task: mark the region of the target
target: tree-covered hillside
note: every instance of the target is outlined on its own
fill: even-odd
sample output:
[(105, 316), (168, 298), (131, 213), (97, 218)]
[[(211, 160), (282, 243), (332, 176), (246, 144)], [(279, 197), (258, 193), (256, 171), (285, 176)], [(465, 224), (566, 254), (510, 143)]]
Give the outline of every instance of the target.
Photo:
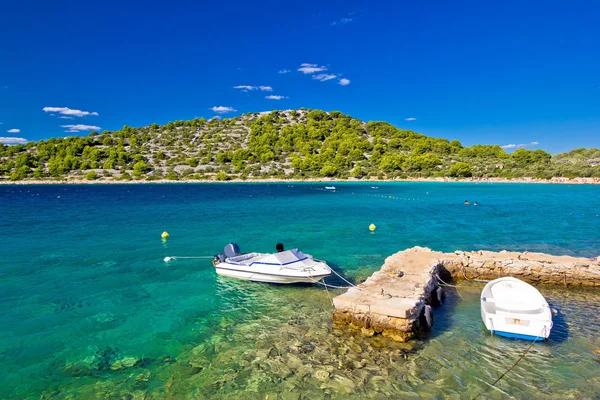
[(0, 145), (0, 179), (8, 180), (77, 178), (112, 180), (205, 179), (226, 180), (236, 178), (243, 179), (332, 177), (336, 178), (385, 179), (416, 177), (522, 177), (549, 178), (557, 176), (572, 177), (600, 177), (600, 149), (579, 149), (553, 156), (542, 150), (519, 149), (508, 155), (499, 145), (477, 145), (467, 148), (455, 140), (433, 138), (407, 130), (399, 129), (385, 122), (364, 122), (336, 111), (329, 112), (301, 109), (248, 114), (228, 119), (175, 121), (163, 126), (155, 124), (139, 128), (126, 127), (117, 131), (92, 132), (86, 137), (59, 138), (13, 146)]

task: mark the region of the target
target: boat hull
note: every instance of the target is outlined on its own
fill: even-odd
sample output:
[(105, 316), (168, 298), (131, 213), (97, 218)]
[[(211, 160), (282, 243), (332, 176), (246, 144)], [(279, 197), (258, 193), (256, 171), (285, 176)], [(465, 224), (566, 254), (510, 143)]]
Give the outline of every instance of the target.
[(548, 339), (553, 325), (551, 311), (546, 301), (537, 289), (526, 283), (515, 278), (505, 277), (489, 282), (484, 288), (481, 295), (481, 317), (487, 329), (496, 335), (514, 339), (521, 339), (530, 341)]
[(233, 269), (225, 267), (219, 267), (219, 264), (215, 268), (218, 275), (251, 281), (269, 283), (287, 284), (302, 283), (314, 283), (327, 276), (331, 275), (331, 273), (316, 275), (294, 275), (270, 274), (265, 272), (247, 271)]
[(525, 334), (520, 334), (511, 332), (497, 331), (492, 330), (491, 332), (496, 335), (512, 339), (518, 339), (530, 341), (537, 340), (545, 340), (546, 338), (542, 336), (536, 337), (538, 336), (533, 336)]

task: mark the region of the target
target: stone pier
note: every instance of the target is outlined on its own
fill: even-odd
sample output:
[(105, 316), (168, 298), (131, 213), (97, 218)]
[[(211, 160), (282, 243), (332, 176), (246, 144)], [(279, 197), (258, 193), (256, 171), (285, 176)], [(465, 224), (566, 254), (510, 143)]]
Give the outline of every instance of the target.
[(364, 334), (371, 335), (379, 333), (399, 341), (409, 340), (430, 327), (433, 322), (433, 313), (431, 306), (442, 301), (443, 294), (439, 286), (439, 279), (445, 281), (463, 279), (491, 280), (504, 276), (512, 276), (531, 283), (561, 284), (568, 286), (585, 286), (600, 287), (600, 257), (592, 259), (563, 256), (554, 256), (540, 253), (494, 252), (486, 251), (443, 253), (426, 248), (415, 247), (397, 253), (387, 258), (383, 266), (363, 283), (334, 298), (334, 322), (339, 325), (348, 325), (361, 330)]

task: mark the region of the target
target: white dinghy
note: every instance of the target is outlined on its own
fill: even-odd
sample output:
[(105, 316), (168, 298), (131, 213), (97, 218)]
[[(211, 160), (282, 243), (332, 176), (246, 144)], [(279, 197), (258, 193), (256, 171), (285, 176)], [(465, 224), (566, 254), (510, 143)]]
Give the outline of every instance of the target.
[(327, 276), (332, 275), (332, 270), (325, 262), (315, 259), (297, 249), (283, 251), (283, 245), (278, 244), (277, 248), (278, 252), (273, 254), (263, 253), (253, 253), (241, 254), (238, 244), (231, 243), (224, 247), (224, 252), (215, 256), (213, 261), (217, 274), (241, 279), (261, 282), (286, 284), (295, 283), (314, 283)]
[(495, 334), (510, 338), (531, 340), (540, 339), (547, 339), (553, 326), (551, 310), (547, 302), (537, 289), (521, 280), (511, 277), (504, 277), (488, 282), (481, 293), (481, 315), (486, 328)]

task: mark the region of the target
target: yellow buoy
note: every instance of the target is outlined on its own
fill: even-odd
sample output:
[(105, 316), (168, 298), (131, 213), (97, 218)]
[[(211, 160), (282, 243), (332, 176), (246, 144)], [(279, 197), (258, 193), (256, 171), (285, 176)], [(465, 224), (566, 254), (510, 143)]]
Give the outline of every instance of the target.
[(166, 231), (165, 231), (161, 234), (161, 238), (166, 239), (169, 237), (169, 233)]
[(376, 230), (376, 226), (374, 224), (370, 224), (369, 229), (372, 231)]

